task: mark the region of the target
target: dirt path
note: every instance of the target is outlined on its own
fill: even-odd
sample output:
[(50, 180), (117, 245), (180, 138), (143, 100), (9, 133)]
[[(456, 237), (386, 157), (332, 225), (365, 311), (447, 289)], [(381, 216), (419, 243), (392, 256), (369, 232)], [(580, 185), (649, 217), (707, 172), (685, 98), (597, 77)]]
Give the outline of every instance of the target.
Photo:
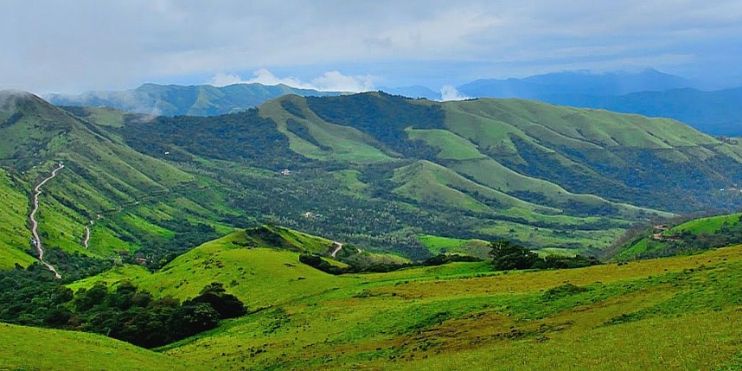
[(38, 223), (35, 216), (39, 208), (39, 196), (41, 193), (41, 187), (56, 176), (59, 170), (64, 168), (64, 164), (60, 163), (52, 172), (50, 176), (44, 179), (34, 188), (33, 203), (33, 208), (29, 216), (31, 223), (33, 240), (38, 256), (39, 261), (54, 274), (57, 279), (61, 279), (62, 277), (53, 266), (44, 260), (44, 251), (41, 239), (38, 232)]
[[(85, 228), (85, 236), (84, 234), (83, 244), (84, 248), (88, 249), (89, 245), (91, 230), (90, 232), (90, 227), (86, 225)], [(92, 219), (90, 222), (91, 226), (93, 223)]]
[(337, 253), (343, 248), (343, 244), (338, 242), (333, 242), (333, 244), (337, 247), (331, 252), (331, 256), (334, 258), (335, 258)]

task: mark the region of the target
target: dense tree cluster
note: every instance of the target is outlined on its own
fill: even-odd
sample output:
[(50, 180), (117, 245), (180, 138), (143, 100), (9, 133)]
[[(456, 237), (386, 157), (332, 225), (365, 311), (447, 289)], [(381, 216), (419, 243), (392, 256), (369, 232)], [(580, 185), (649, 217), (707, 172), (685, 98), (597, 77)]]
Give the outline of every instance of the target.
[(290, 150), (288, 138), (278, 130), (273, 120), (261, 117), (255, 108), (244, 112), (219, 116), (207, 117), (180, 116), (174, 117), (158, 117), (152, 122), (146, 122), (139, 119), (130, 119), (120, 131), (123, 135), (128, 145), (141, 152), (160, 158), (164, 158), (164, 153), (169, 152), (168, 159), (179, 161), (190, 161), (192, 157), (177, 150), (184, 150), (191, 154), (213, 159), (247, 162), (265, 168), (278, 169), (308, 162), (306, 158)]
[(420, 104), (413, 104), (411, 99), (378, 92), (379, 93), (332, 97), (309, 97), (305, 98), (310, 108), (325, 121), (347, 126), (351, 126), (369, 134), (388, 148), (398, 153), (419, 158), (434, 158), (438, 151), (422, 142), (409, 140), (404, 130), (409, 127), (422, 129), (445, 128), (445, 114), (440, 105)]
[(220, 319), (236, 317), (246, 314), (245, 306), (234, 296), (226, 293), (221, 284), (215, 283), (208, 286), (195, 298), (182, 302), (169, 297), (157, 298), (127, 282), (122, 282), (111, 288), (100, 282), (88, 289), (81, 289), (75, 293), (50, 276), (44, 269), (16, 270), (0, 272), (0, 321), (10, 323), (94, 332), (146, 347), (160, 346), (201, 332), (216, 327)]
[(508, 241), (497, 241), (491, 243), (491, 250), (492, 262), (494, 270), (512, 270), (535, 269), (562, 269), (583, 267), (600, 264), (600, 261), (595, 258), (578, 255), (574, 257), (556, 256), (549, 256), (542, 258), (535, 253), (524, 247), (512, 243)]

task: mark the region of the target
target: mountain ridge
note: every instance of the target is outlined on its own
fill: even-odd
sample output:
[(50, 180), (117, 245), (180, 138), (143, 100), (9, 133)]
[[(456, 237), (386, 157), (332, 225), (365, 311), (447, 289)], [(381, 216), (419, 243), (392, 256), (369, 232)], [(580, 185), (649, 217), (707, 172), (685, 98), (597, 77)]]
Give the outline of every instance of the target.
[(290, 87), (284, 84), (272, 85), (265, 85), (258, 83), (240, 83), (218, 87), (210, 85), (181, 85), (171, 84), (165, 85), (150, 83), (145, 83), (137, 88), (129, 90), (88, 92), (78, 95), (69, 95), (51, 94), (46, 97), (52, 104), (64, 106), (84, 106), (107, 107), (119, 109), (130, 112), (170, 116), (183, 115), (205, 116), (223, 114), (244, 110), (254, 107), (268, 100), (285, 94), (314, 95), (320, 96), (341, 94), (337, 92), (323, 92), (315, 90)]

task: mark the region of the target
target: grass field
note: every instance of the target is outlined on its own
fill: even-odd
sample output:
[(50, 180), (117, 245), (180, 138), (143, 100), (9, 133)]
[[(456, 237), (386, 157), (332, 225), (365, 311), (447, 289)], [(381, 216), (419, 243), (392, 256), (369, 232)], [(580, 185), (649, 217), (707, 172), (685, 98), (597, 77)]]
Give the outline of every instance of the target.
[[(282, 302), (253, 315), (231, 321), (215, 330), (164, 348), (165, 353), (188, 361), (203, 362), (210, 360), (216, 368), (256, 367), (345, 369), (349, 368), (414, 369), (482, 369), (545, 368), (567, 369), (668, 368), (707, 369), (730, 364), (739, 351), (740, 299), (742, 291), (742, 245), (693, 256), (642, 261), (623, 265), (614, 264), (573, 270), (508, 273), (491, 273), (483, 263), (458, 263), (440, 267), (416, 268), (397, 272), (349, 277), (346, 284), (328, 284), (326, 292)], [(214, 353), (224, 354), (214, 360)]]

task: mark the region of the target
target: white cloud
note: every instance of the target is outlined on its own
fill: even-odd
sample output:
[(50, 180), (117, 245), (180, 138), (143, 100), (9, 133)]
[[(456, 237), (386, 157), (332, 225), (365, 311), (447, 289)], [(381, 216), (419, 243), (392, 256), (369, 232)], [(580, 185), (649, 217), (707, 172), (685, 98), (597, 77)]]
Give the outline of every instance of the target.
[[(47, 92), (65, 92), (129, 88), (145, 82), (172, 83), (191, 83), (220, 71), (251, 71), (265, 66), (303, 77), (299, 83), (357, 90), (370, 88), (369, 76), (352, 76), (352, 81), (325, 71), (361, 71), (354, 74), (373, 74), (376, 84), (437, 86), (488, 77), (507, 77), (557, 71), (567, 65), (586, 69), (598, 64), (623, 66), (625, 59), (654, 59), (651, 66), (672, 73), (706, 75), (735, 75), (742, 60), (742, 0), (628, 0), (616, 2), (532, 0), (468, 0), (455, 2), (440, 0), (379, 0), (370, 2), (294, 0), (288, 7), (270, 0), (221, 0), (218, 7), (208, 2), (161, 0), (102, 1), (82, 0), (69, 7), (68, 2), (55, 0), (0, 0), (0, 13), (9, 15), (0, 25), (0, 44), (6, 58), (0, 58), (0, 86)], [(280, 82), (289, 78), (260, 73), (257, 77), (242, 76), (246, 79)], [(225, 73), (214, 83), (225, 84), (239, 80)], [(682, 61), (659, 58), (668, 55), (691, 56)], [(313, 80), (307, 73), (318, 74)]]
[(282, 78), (275, 75), (267, 69), (263, 68), (263, 69), (256, 70), (253, 74), (253, 78), (246, 81), (248, 83), (258, 83), (266, 85), (277, 85), (281, 84), (286, 85), (297, 88), (316, 89), (315, 87), (303, 82), (296, 78), (292, 77), (284, 77)]
[(234, 84), (243, 83), (243, 82), (240, 76), (236, 74), (228, 74), (219, 72), (210, 80), (209, 84), (217, 87), (221, 87)]
[(363, 76), (354, 76), (344, 75), (338, 71), (330, 71), (312, 80), (312, 85), (316, 87), (317, 90), (328, 91), (357, 92), (369, 91), (374, 89), (374, 86), (372, 77), (367, 75)]
[(262, 68), (253, 72), (253, 77), (244, 81), (238, 74), (224, 73), (218, 73), (210, 79), (210, 84), (216, 86), (223, 86), (241, 83), (259, 83), (265, 85), (277, 85), (281, 84), (290, 86), (295, 88), (312, 89), (322, 91), (359, 92), (374, 90), (373, 78), (368, 75), (357, 75), (359, 76), (345, 75), (338, 71), (328, 71), (313, 79), (309, 82), (305, 82), (295, 77), (278, 77), (269, 70)]
[(456, 88), (450, 85), (445, 85), (440, 89), (441, 97), (441, 101), (454, 101), (461, 100), (470, 99), (470, 97), (465, 96), (460, 93)]

